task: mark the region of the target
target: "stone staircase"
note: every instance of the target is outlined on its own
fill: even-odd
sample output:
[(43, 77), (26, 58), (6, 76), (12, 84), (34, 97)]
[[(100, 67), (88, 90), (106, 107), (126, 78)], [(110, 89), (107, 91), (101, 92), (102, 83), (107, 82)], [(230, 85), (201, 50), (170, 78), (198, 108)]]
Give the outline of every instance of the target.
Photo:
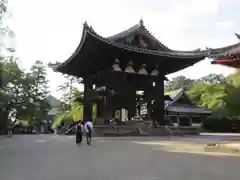
[(160, 126), (156, 128), (155, 128), (150, 125), (145, 125), (141, 127), (141, 130), (147, 134), (149, 136), (168, 136), (169, 134), (164, 127), (165, 126)]
[(169, 126), (165, 126), (166, 131), (171, 135), (173, 136), (176, 135), (180, 136), (187, 135), (199, 135), (201, 130), (200, 128), (196, 127), (179, 127)]
[(136, 127), (131, 125), (95, 125), (94, 130), (94, 131), (93, 135), (96, 136), (135, 136), (140, 135)]
[(97, 136), (168, 136), (169, 134), (166, 130), (164, 126), (161, 126), (157, 128), (153, 128), (150, 123), (142, 122), (132, 122), (125, 125), (95, 125), (94, 130), (94, 135)]
[[(193, 135), (197, 135), (201, 132), (199, 128), (189, 127), (184, 127), (164, 126), (160, 126), (156, 128), (153, 127), (151, 121), (131, 121), (126, 124), (119, 125), (105, 124), (99, 124), (94, 126), (93, 135), (94, 136), (123, 136), (174, 136)], [(71, 127), (73, 128), (63, 130), (61, 133), (66, 134), (74, 134), (76, 133), (75, 126)]]

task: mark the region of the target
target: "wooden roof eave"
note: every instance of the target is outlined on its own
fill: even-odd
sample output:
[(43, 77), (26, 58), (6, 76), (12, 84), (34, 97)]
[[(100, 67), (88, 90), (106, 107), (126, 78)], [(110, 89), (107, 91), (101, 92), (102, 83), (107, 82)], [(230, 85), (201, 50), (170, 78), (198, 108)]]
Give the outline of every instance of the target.
[(156, 56), (160, 56), (176, 58), (190, 59), (199, 58), (205, 58), (207, 53), (207, 51), (199, 51), (201, 52), (193, 51), (177, 51), (173, 52), (152, 50), (147, 49), (139, 48), (134, 47), (121, 44), (113, 42), (105, 38), (104, 38), (97, 34), (90, 31), (87, 32), (99, 40), (103, 42), (118, 48), (133, 52), (137, 52), (138, 53), (152, 55)]
[(211, 61), (211, 64), (216, 65), (220, 65), (236, 68), (236, 67), (239, 68), (240, 66), (240, 61), (239, 60), (235, 60), (227, 59), (226, 60), (218, 61), (220, 60), (215, 60)]
[(209, 55), (208, 58), (215, 59), (221, 59), (222, 58), (223, 59), (227, 58), (225, 59), (229, 59), (234, 58), (238, 56), (239, 58), (240, 54), (240, 45), (239, 48), (239, 52), (234, 52), (234, 49), (232, 50), (227, 51), (222, 53)]
[[(233, 51), (240, 48), (240, 42), (239, 42), (231, 45), (230, 45), (219, 48), (207, 48), (209, 54), (208, 57), (211, 58), (220, 58), (227, 57), (229, 53), (230, 55), (232, 50)], [(235, 34), (238, 39), (239, 41), (240, 39), (240, 35), (236, 33)]]
[(81, 39), (79, 44), (77, 48), (73, 54), (71, 55), (69, 59), (59, 65), (55, 67), (55, 70), (61, 72), (62, 68), (73, 60), (75, 57), (81, 50), (87, 38), (86, 39), (88, 31), (86, 29), (85, 25), (84, 25)]
[(220, 64), (229, 63), (233, 63), (237, 61), (240, 61), (240, 53), (236, 53), (238, 54), (223, 54), (212, 57), (213, 61), (212, 59), (211, 64)]
[(82, 36), (79, 44), (77, 48), (70, 58), (53, 69), (55, 69), (55, 71), (63, 72), (65, 70), (61, 69), (66, 65), (70, 63), (74, 58), (81, 50), (83, 46), (87, 39), (88, 34), (89, 35), (97, 39), (98, 40), (117, 48), (126, 50), (127, 51), (156, 56), (161, 56), (173, 58), (182, 59), (194, 59), (198, 61), (199, 61), (205, 58), (208, 52), (209, 51), (162, 51), (152, 50), (140, 48), (133, 47), (117, 43), (111, 41), (106, 38), (102, 37), (95, 32), (92, 28), (85, 24), (83, 28)]
[(167, 109), (166, 110), (170, 112), (186, 113), (193, 113), (205, 115), (212, 115), (213, 111), (212, 110), (200, 107), (193, 107), (189, 108), (179, 107), (173, 107), (169, 106), (165, 108)]
[(232, 49), (234, 49), (240, 46), (240, 45), (239, 41), (238, 43), (236, 43), (232, 45), (227, 46), (219, 48), (207, 48), (207, 51), (209, 51), (209, 57), (214, 56), (212, 57), (219, 55), (220, 55)]
[(186, 96), (184, 97), (188, 98), (188, 100), (192, 103), (190, 104), (194, 105), (189, 97), (186, 93), (184, 89), (180, 90), (182, 91), (179, 91), (177, 95), (171, 99), (174, 99), (169, 103), (168, 104), (168, 105), (172, 105), (176, 102), (183, 96)]

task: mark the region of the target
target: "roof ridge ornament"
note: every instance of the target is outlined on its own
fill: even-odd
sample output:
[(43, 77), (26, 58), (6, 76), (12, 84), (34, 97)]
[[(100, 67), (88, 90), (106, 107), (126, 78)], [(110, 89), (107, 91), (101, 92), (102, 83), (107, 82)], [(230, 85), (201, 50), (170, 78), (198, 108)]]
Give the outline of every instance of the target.
[(94, 31), (93, 27), (88, 24), (86, 20), (83, 24), (83, 29), (86, 30), (90, 31), (95, 34), (97, 34), (95, 30)]
[(235, 36), (240, 40), (240, 34), (236, 33), (235, 32)]
[(140, 27), (141, 26), (144, 26), (144, 23), (142, 17), (139, 22)]
[(94, 33), (97, 34), (91, 25), (90, 27), (89, 25), (89, 30)]
[(86, 20), (83, 24), (83, 28), (85, 29), (89, 29), (89, 26)]

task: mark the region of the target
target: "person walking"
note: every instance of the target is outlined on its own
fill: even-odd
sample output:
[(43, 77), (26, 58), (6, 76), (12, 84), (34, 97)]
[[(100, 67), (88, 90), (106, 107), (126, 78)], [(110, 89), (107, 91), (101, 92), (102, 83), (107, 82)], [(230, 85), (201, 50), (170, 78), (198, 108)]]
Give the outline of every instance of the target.
[(84, 123), (84, 130), (86, 134), (87, 142), (88, 145), (92, 144), (91, 143), (92, 136), (93, 124), (90, 120), (86, 119)]
[(82, 123), (84, 122), (79, 122), (78, 124), (77, 122), (76, 129), (76, 144), (80, 144), (82, 141), (83, 132), (82, 129)]

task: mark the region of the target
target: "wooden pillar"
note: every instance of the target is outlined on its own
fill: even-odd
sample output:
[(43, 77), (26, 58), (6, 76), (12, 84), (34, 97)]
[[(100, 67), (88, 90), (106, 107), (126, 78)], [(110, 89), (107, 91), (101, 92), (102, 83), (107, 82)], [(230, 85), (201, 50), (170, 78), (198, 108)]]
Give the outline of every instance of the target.
[(127, 103), (128, 115), (129, 120), (136, 115), (136, 89), (132, 87), (129, 87), (128, 89), (128, 93), (127, 98), (125, 103)]
[(92, 121), (92, 106), (91, 95), (89, 94), (91, 89), (92, 89), (92, 87), (90, 83), (86, 81), (85, 80), (84, 89), (84, 99), (83, 103), (84, 101), (83, 114), (83, 119), (86, 120)]
[(97, 106), (97, 117), (104, 117), (104, 98), (106, 97), (101, 98), (103, 99), (98, 100), (96, 104)]
[(156, 97), (155, 102), (156, 100), (156, 106), (155, 106), (157, 110), (156, 115), (156, 122), (157, 120), (160, 125), (165, 125), (164, 115), (165, 113), (164, 96), (164, 84), (163, 77), (159, 77), (155, 83)]
[(106, 124), (111, 118), (112, 120), (113, 115), (113, 111), (111, 95), (109, 92), (109, 90), (107, 87), (106, 91), (106, 95), (103, 100), (103, 108), (104, 120)]
[(101, 117), (101, 102), (99, 101), (96, 102), (97, 112), (97, 117)]

